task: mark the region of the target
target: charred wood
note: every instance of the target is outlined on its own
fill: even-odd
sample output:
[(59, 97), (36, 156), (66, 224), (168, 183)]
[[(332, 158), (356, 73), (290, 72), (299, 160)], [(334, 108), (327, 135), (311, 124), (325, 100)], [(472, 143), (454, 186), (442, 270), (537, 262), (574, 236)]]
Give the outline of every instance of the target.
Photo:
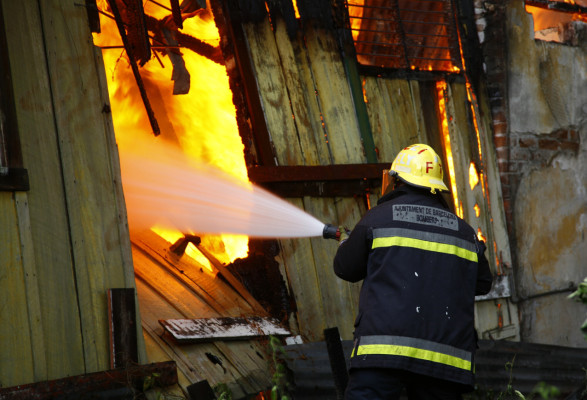
[[(224, 61), (220, 47), (213, 46), (198, 39), (190, 35), (185, 34), (177, 30), (177, 26), (170, 22), (169, 18), (165, 18), (159, 21), (155, 18), (147, 15), (145, 16), (148, 30), (152, 32), (158, 40), (165, 44), (171, 44), (166, 39), (163, 30), (166, 29), (171, 33), (176, 44), (182, 48), (186, 48), (221, 65), (224, 65)], [(172, 51), (180, 54), (179, 50), (171, 49), (168, 51)]]
[(158, 124), (151, 106), (136, 62), (134, 56), (134, 54), (127, 38), (123, 21), (118, 8), (116, 1), (108, 0), (108, 2), (111, 8), (126, 52), (128, 56), (130, 65), (142, 98), (153, 132), (157, 136), (161, 133)]

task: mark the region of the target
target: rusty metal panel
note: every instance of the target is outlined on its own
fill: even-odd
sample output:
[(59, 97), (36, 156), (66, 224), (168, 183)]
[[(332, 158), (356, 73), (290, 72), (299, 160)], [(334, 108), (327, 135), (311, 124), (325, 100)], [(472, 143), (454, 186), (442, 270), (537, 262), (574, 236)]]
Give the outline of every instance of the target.
[(373, 0), (364, 2), (346, 1), (349, 10), (351, 29), (359, 62), (364, 65), (389, 68), (442, 71), (453, 71), (457, 68), (462, 69), (453, 3), (447, 0), (426, 0), (420, 1), (398, 0), (393, 1)]
[[(506, 390), (509, 383), (517, 390), (527, 396), (536, 386), (540, 382), (555, 386), (561, 391), (560, 398), (564, 398), (584, 385), (585, 374), (584, 369), (587, 365), (587, 349), (507, 341), (480, 340), (475, 360), (477, 390), (478, 398), (491, 398), (486, 396), (491, 393), (496, 395)], [(287, 366), (293, 371), (296, 398), (313, 399), (337, 399), (332, 371), (329, 360), (326, 342), (315, 342), (285, 346)], [(353, 344), (351, 340), (344, 340), (342, 344), (347, 366)]]

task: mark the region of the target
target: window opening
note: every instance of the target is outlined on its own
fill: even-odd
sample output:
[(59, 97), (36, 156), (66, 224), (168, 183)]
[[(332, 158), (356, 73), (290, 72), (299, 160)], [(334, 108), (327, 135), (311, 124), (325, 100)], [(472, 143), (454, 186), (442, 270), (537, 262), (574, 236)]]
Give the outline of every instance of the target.
[(560, 43), (574, 46), (579, 45), (581, 37), (587, 18), (587, 7), (570, 0), (565, 1), (527, 0), (525, 8), (528, 13), (532, 14), (534, 25), (534, 38), (538, 40)]

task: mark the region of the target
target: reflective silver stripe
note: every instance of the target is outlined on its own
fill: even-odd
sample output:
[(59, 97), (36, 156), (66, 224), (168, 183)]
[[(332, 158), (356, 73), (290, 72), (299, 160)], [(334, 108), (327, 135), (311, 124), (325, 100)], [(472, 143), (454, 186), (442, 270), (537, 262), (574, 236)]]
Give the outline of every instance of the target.
[(455, 246), (472, 252), (476, 252), (476, 244), (453, 236), (436, 233), (400, 228), (379, 228), (373, 230), (373, 238), (401, 237), (421, 240), (423, 241), (440, 243)]

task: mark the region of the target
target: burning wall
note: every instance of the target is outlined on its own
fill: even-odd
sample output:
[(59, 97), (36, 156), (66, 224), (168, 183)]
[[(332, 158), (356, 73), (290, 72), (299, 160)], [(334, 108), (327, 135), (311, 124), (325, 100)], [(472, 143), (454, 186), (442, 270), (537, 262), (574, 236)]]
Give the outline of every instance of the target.
[[(197, 189), (206, 198), (229, 196), (229, 193), (221, 193), (221, 182), (232, 182), (239, 188), (249, 185), (243, 154), (243, 146), (236, 124), (234, 107), (225, 68), (220, 57), (213, 55), (220, 52), (218, 32), (210, 9), (184, 10), (181, 30), (172, 21), (171, 6), (156, 2), (145, 2), (144, 9), (147, 25), (150, 29), (152, 57), (141, 62), (140, 75), (159, 130), (155, 139), (139, 87), (134, 77), (108, 2), (102, 1), (101, 33), (94, 35), (95, 43), (102, 48), (108, 81), (114, 125), (122, 164), (123, 183), (126, 192), (132, 232), (146, 225), (158, 226), (157, 231), (172, 243), (183, 234), (164, 217), (166, 210), (181, 209), (177, 199), (194, 191), (189, 189), (194, 175), (187, 172), (197, 170), (203, 177), (215, 176), (208, 181), (208, 186)], [(206, 235), (203, 241), (223, 263), (247, 255), (247, 237), (231, 235)], [(143, 194), (137, 195), (136, 188), (148, 185), (162, 193), (174, 191), (175, 201), (169, 196), (157, 206), (148, 205), (149, 197)], [(199, 201), (200, 207), (191, 210), (205, 218), (214, 216), (214, 211), (209, 208), (212, 201)], [(187, 45), (195, 41), (201, 41), (218, 52), (201, 55)], [(212, 220), (206, 229), (201, 226), (182, 227), (186, 233), (208, 233), (213, 225)], [(155, 173), (166, 165), (170, 180), (154, 180)], [(183, 182), (185, 189), (183, 195), (179, 186), (173, 188), (168, 185), (172, 181)], [(150, 182), (145, 181), (147, 164), (156, 169), (150, 176)], [(233, 177), (224, 177), (215, 168)], [(224, 227), (213, 233), (226, 232)], [(122, 13), (131, 13), (125, 8), (121, 8)], [(190, 245), (189, 251), (197, 257)], [(145, 159), (141, 166), (141, 157)]]
[(585, 228), (587, 221), (587, 207), (586, 196), (587, 168), (585, 140), (587, 136), (585, 121), (587, 106), (587, 54), (583, 43), (573, 46), (535, 40), (532, 15), (527, 13), (522, 2), (507, 3), (495, 2), (480, 4), (478, 10), (486, 13), (477, 21), (484, 34), (484, 51), (489, 83), (496, 145), (509, 224), (510, 238), (514, 244), (516, 291), (514, 298), (521, 305), (522, 337), (526, 341), (578, 346), (586, 345), (578, 329), (585, 309), (565, 298), (587, 274), (583, 258), (587, 251)]

